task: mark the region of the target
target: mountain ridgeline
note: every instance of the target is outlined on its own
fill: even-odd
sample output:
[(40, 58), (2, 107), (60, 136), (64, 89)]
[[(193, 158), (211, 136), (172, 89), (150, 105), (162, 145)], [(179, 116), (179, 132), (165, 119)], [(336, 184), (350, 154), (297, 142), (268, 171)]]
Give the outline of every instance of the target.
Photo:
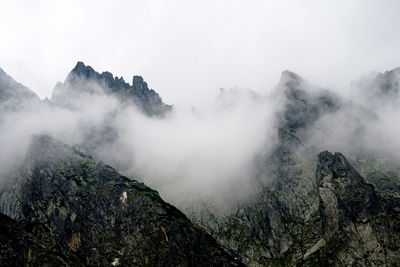
[(16, 173), (10, 174), (14, 177), (2, 187), (1, 195), (1, 208), (9, 217), (3, 215), (1, 223), (7, 227), (1, 231), (0, 262), (2, 266), (45, 266), (49, 264), (56, 266), (196, 266), (240, 266), (240, 264), (224, 251), (210, 235), (190, 222), (179, 210), (163, 201), (157, 192), (138, 182), (123, 176), (110, 166), (95, 161), (75, 148), (58, 142), (47, 136), (34, 136), (26, 158)]
[(172, 106), (164, 104), (160, 96), (153, 90), (148, 88), (148, 86), (141, 76), (133, 76), (132, 84), (125, 82), (123, 78), (114, 77), (112, 73), (108, 72), (98, 73), (91, 67), (86, 65), (82, 62), (78, 62), (76, 65), (68, 75), (64, 83), (58, 83), (54, 90), (52, 99), (55, 103), (60, 104), (75, 98), (81, 93), (95, 94), (96, 93), (104, 93), (114, 96), (123, 101), (130, 101), (149, 116), (163, 116), (167, 113), (172, 110)]
[[(76, 138), (75, 129), (68, 138), (51, 129), (35, 132), (29, 136), (29, 147), (15, 166), (0, 170), (0, 266), (343, 266), (399, 266), (400, 258), (400, 158), (372, 142), (371, 136), (376, 137), (375, 127), (382, 118), (381, 103), (388, 103), (387, 108), (395, 108), (399, 95), (399, 68), (385, 73), (376, 74), (353, 84), (365, 99), (361, 102), (355, 103), (325, 89), (312, 85), (294, 72), (284, 71), (278, 84), (270, 97), (279, 104), (274, 113), (274, 123), (270, 125), (276, 133), (276, 140), (268, 140), (273, 149), (259, 149), (267, 152), (254, 155), (255, 175), (251, 177), (258, 186), (252, 197), (237, 204), (230, 214), (217, 212), (206, 205), (194, 214), (165, 202), (155, 190), (142, 183), (142, 176), (127, 177), (121, 174), (132, 161), (123, 153), (125, 144), (120, 141), (119, 113), (124, 109), (112, 108), (97, 122), (84, 120), (76, 131), (85, 133)], [(173, 111), (171, 106), (163, 103), (159, 95), (147, 86), (142, 77), (135, 76), (130, 84), (108, 72), (99, 73), (79, 61), (63, 83), (57, 83), (50, 101), (41, 101), (31, 90), (16, 82), (0, 69), (0, 103), (6, 114), (17, 113), (27, 108), (50, 107), (75, 111), (80, 108), (79, 97), (102, 95), (118, 99), (118, 104), (139, 110), (144, 115), (162, 121)], [(250, 98), (262, 104), (262, 96), (252, 93)], [(326, 148), (345, 150), (331, 154)], [(0, 128), (12, 124), (0, 121)], [(162, 164), (155, 159), (154, 168)]]
[[(208, 215), (200, 218), (199, 223), (205, 225), (220, 243), (236, 252), (247, 265), (254, 266), (398, 266), (400, 251), (400, 229), (396, 223), (400, 218), (400, 184), (398, 163), (393, 164), (381, 163), (383, 157), (377, 153), (372, 159), (368, 150), (352, 152), (352, 161), (366, 177), (363, 177), (341, 153), (319, 152), (317, 144), (309, 143), (314, 124), (320, 119), (348, 109), (355, 113), (359, 112), (356, 108), (341, 101), (339, 97), (323, 89), (313, 88), (309, 91), (304, 90), (304, 80), (296, 74), (284, 71), (277, 87), (278, 94), (285, 99), (283, 107), (278, 113), (278, 141), (272, 154), (260, 159), (264, 171), (257, 176), (263, 189), (255, 201), (241, 205), (234, 214), (222, 218), (215, 214)], [(352, 141), (363, 136), (356, 130)]]
[(5, 112), (8, 110), (14, 110), (23, 106), (33, 101), (40, 101), (39, 97), (35, 93), (25, 86), (17, 82), (0, 68), (0, 111)]

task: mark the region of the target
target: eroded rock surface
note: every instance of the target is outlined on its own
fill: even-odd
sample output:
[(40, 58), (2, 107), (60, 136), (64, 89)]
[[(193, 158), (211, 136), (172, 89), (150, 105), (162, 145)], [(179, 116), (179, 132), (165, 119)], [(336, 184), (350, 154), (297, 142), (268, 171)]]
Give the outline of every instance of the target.
[(3, 186), (0, 195), (0, 211), (6, 215), (1, 217), (0, 222), (7, 228), (2, 230), (0, 265), (5, 266), (41, 266), (47, 264), (55, 266), (221, 266), (240, 266), (241, 264), (221, 248), (213, 238), (203, 230), (194, 225), (178, 210), (161, 199), (157, 192), (138, 182), (120, 175), (115, 169), (102, 163), (97, 163), (90, 157), (83, 154), (76, 149), (58, 142), (45, 135), (34, 138), (26, 160), (20, 168), (6, 177), (9, 183)]
[(148, 87), (148, 86), (141, 76), (133, 76), (132, 83), (131, 85), (121, 77), (114, 77), (112, 73), (108, 72), (99, 73), (89, 66), (84, 64), (83, 62), (78, 62), (76, 65), (68, 75), (64, 83), (58, 83), (54, 90), (52, 100), (54, 103), (68, 106), (72, 104), (75, 99), (82, 93), (94, 94), (99, 93), (105, 93), (115, 97), (123, 102), (133, 103), (146, 114), (150, 116), (163, 116), (167, 113), (172, 110), (172, 106), (165, 104), (162, 100), (158, 93)]

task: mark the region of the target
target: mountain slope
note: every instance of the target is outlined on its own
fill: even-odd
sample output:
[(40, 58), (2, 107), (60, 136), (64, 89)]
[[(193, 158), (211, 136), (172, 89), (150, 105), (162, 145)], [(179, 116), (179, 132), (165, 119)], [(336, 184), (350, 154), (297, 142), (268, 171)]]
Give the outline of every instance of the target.
[[(341, 153), (332, 154), (328, 152), (319, 153), (314, 146), (306, 143), (310, 137), (309, 133), (315, 123), (326, 115), (338, 112), (343, 106), (343, 102), (335, 96), (321, 89), (315, 88), (311, 90), (301, 77), (291, 72), (284, 72), (278, 88), (285, 104), (278, 114), (278, 134), (279, 140), (272, 154), (260, 160), (262, 173), (258, 177), (262, 190), (257, 200), (240, 206), (235, 214), (222, 218), (215, 214), (199, 221), (207, 227), (220, 243), (236, 252), (245, 263), (251, 266), (364, 266), (379, 265), (394, 266), (399, 259), (400, 229), (396, 223), (400, 215), (399, 183), (394, 179), (386, 180), (385, 186), (379, 179), (387, 177), (385, 169), (379, 168), (369, 175), (369, 181), (374, 181), (375, 187), (367, 182), (351, 165)], [(357, 166), (361, 169), (371, 169), (369, 161), (357, 161)], [(363, 157), (363, 154), (356, 150), (355, 155)]]
[[(7, 175), (7, 183), (3, 186), (0, 195), (0, 211), (13, 219), (2, 216), (0, 222), (10, 227), (5, 234), (3, 228), (0, 261), (2, 266), (9, 266), (13, 263), (22, 263), (27, 266), (36, 266), (40, 264), (60, 264), (76, 266), (141, 266), (145, 265), (158, 266), (237, 266), (241, 265), (225, 252), (211, 236), (191, 223), (181, 212), (161, 199), (157, 192), (140, 183), (122, 176), (111, 167), (95, 161), (72, 147), (60, 143), (46, 136), (34, 137), (27, 158), (18, 170)], [(23, 229), (20, 234), (12, 236), (19, 229)], [(19, 246), (22, 241), (25, 245)]]
[(281, 98), (281, 100), (284, 104), (283, 110), (278, 114), (279, 122), (279, 126), (291, 132), (298, 132), (311, 127), (313, 123), (325, 114), (337, 111), (343, 104), (339, 97), (327, 90), (311, 85), (300, 76), (290, 71), (287, 70), (282, 72), (279, 82), (275, 89), (275, 95)]
[[(229, 266), (241, 265), (222, 249), (220, 244), (250, 266), (398, 266), (400, 251), (400, 185), (398, 160), (368, 147), (367, 130), (365, 126), (380, 119), (377, 109), (353, 105), (324, 89), (311, 85), (295, 73), (284, 71), (275, 92), (282, 105), (276, 114), (277, 141), (271, 153), (263, 153), (257, 159), (259, 166), (255, 176), (260, 187), (259, 193), (250, 200), (241, 204), (233, 214), (215, 214), (206, 208), (194, 217), (219, 243), (193, 224), (178, 210), (161, 200), (157, 192), (135, 181), (122, 176), (109, 166), (96, 162), (76, 149), (44, 136), (35, 137), (27, 158), (16, 171), (5, 176), (7, 183), (2, 184), (0, 197), (0, 246), (0, 264), (36, 266), (45, 264), (79, 266), (96, 265)], [(117, 97), (123, 105), (134, 103), (148, 115), (163, 116), (171, 109), (151, 92), (141, 78), (136, 77), (131, 85), (107, 72), (101, 74), (79, 62), (64, 83), (57, 86), (51, 105), (71, 105), (82, 92), (89, 95), (100, 93)], [(105, 151), (112, 146), (118, 133), (113, 124), (118, 107), (99, 122), (85, 121), (78, 129), (88, 135), (79, 144), (96, 157), (95, 149), (103, 147)], [(374, 93), (370, 103), (397, 103), (399, 87), (398, 69), (376, 76), (371, 88), (364, 87)], [(319, 152), (327, 149), (313, 137), (317, 133), (329, 142), (336, 139), (349, 147), (344, 153)], [(334, 123), (332, 119), (338, 114), (346, 118), (346, 125)], [(342, 135), (335, 128), (348, 128), (349, 135)], [(227, 107), (232, 104), (229, 94), (225, 94)], [(118, 166), (123, 159), (117, 158), (113, 165)], [(324, 128), (323, 135), (315, 129)], [(261, 96), (251, 94), (256, 100)]]
[(28, 88), (21, 84), (17, 82), (4, 71), (0, 67), (0, 108), (10, 109), (13, 110), (18, 108), (30, 101), (40, 101), (39, 97), (32, 91)]
[(397, 223), (400, 218), (400, 198), (385, 199), (380, 196), (372, 185), (367, 183), (363, 177), (355, 170), (342, 154), (338, 153), (332, 154), (328, 152), (319, 153), (316, 175), (320, 200), (320, 210), (324, 235), (320, 241), (320, 249), (316, 250), (311, 248), (303, 257), (303, 264), (324, 264), (338, 266), (348, 265), (371, 266), (395, 266), (400, 260), (400, 228)]
[(172, 106), (164, 104), (160, 96), (153, 90), (148, 88), (148, 86), (141, 76), (134, 76), (131, 84), (125, 82), (123, 78), (114, 77), (112, 73), (108, 72), (98, 73), (91, 67), (86, 65), (82, 62), (78, 62), (68, 75), (64, 83), (58, 83), (55, 88), (53, 94), (52, 101), (58, 104), (70, 104), (67, 102), (73, 102), (82, 92), (91, 94), (100, 93), (105, 93), (116, 97), (122, 101), (126, 102), (126, 101), (134, 103), (136, 106), (146, 114), (152, 116), (163, 116), (171, 110)]

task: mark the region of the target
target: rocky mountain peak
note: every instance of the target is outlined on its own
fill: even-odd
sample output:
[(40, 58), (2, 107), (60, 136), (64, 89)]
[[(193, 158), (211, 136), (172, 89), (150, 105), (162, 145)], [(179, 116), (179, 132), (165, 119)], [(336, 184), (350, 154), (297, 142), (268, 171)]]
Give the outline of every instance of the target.
[(278, 84), (278, 86), (284, 87), (285, 89), (294, 91), (292, 90), (300, 89), (300, 88), (304, 82), (303, 78), (299, 75), (291, 71), (287, 70), (286, 70), (281, 73), (281, 75), (280, 80)]
[(6, 74), (4, 70), (0, 67), (0, 77), (2, 77)]
[(358, 174), (347, 160), (342, 153), (337, 152), (333, 154), (327, 151), (319, 153), (318, 157), (317, 180), (317, 184), (321, 184), (325, 181), (329, 181), (331, 182), (338, 179), (344, 179), (351, 180), (351, 182), (360, 183), (364, 182), (364, 179)]
[(281, 96), (284, 107), (280, 115), (280, 126), (292, 132), (303, 131), (305, 130), (324, 114), (337, 110), (341, 105), (340, 100), (336, 95), (323, 88), (320, 88), (310, 84), (297, 74), (287, 70), (282, 72), (280, 80), (275, 90), (277, 94)]
[(94, 76), (96, 73), (96, 72), (91, 66), (87, 66), (83, 63), (85, 62), (78, 61), (76, 65), (71, 71), (71, 73), (76, 75), (90, 77), (90, 76)]
[(132, 86), (133, 84), (133, 86), (143, 84), (144, 82), (143, 78), (140, 76), (135, 76), (137, 75), (133, 76)]
[(147, 91), (151, 90), (151, 91), (153, 90), (149, 89), (147, 84), (142, 77), (143, 76), (138, 76), (134, 75), (132, 81), (132, 88), (133, 86), (134, 90), (141, 91)]
[(184, 214), (171, 205), (163, 201), (157, 192), (137, 181), (123, 176), (111, 167), (101, 162), (97, 162), (77, 149), (46, 136), (34, 136), (24, 165), (8, 178), (14, 181), (3, 187), (0, 194), (0, 226), (8, 225), (6, 229), (0, 228), (0, 266), (20, 266), (22, 262), (27, 262), (33, 266), (189, 266), (244, 266), (229, 254), (207, 233), (190, 222)]
[(385, 95), (397, 95), (400, 89), (400, 68), (396, 68), (396, 69), (391, 70), (381, 74), (379, 74), (376, 81), (381, 93)]
[(351, 84), (358, 93), (363, 100), (370, 105), (374, 105), (379, 108), (388, 104), (397, 105), (399, 97), (400, 87), (400, 68), (396, 68), (382, 73), (376, 72), (362, 77), (357, 81)]
[(96, 82), (100, 85), (105, 87), (104, 89), (114, 91), (118, 89), (130, 87), (129, 83), (126, 83), (123, 78), (114, 77), (112, 73), (107, 71), (100, 73), (96, 72), (92, 67), (83, 63), (79, 61), (76, 65), (67, 76), (65, 83), (69, 83), (77, 86), (81, 85), (82, 81), (91, 82)]
[(25, 86), (18, 82), (17, 82), (2, 69), (0, 67), (0, 108), (15, 110), (27, 103), (32, 101), (39, 102), (40, 100), (38, 96), (31, 90)]
[(172, 106), (165, 104), (157, 92), (149, 88), (147, 84), (141, 76), (133, 76), (132, 85), (128, 83), (121, 77), (114, 76), (111, 72), (106, 71), (102, 73), (99, 73), (89, 66), (79, 61), (68, 75), (64, 83), (59, 83), (55, 88), (53, 94), (53, 99), (55, 102), (62, 103), (72, 101), (76, 95), (82, 92), (90, 93), (90, 94), (98, 92), (100, 87), (104, 93), (117, 97), (123, 102), (131, 101), (132, 102), (148, 115), (162, 116), (172, 110)]
[(340, 153), (333, 154), (327, 151), (324, 151), (318, 155), (318, 162), (316, 174), (317, 183), (320, 189), (320, 194), (324, 204), (329, 209), (332, 204), (327, 196), (330, 194), (336, 196), (338, 208), (342, 210), (345, 217), (355, 221), (360, 215), (360, 213), (371, 213), (375, 212), (378, 205), (378, 198), (374, 187), (366, 182), (362, 176), (356, 171), (345, 157)]

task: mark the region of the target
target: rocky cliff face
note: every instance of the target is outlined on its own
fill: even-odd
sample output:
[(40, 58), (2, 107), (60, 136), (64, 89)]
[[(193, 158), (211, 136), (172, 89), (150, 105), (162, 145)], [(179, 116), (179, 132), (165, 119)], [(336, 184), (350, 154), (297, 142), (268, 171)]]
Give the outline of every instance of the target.
[(395, 68), (395, 69), (381, 73), (374, 73), (363, 77), (359, 80), (353, 83), (354, 89), (360, 91), (365, 99), (365, 101), (377, 107), (384, 105), (392, 104), (394, 105), (397, 100), (399, 95), (400, 85), (399, 81), (400, 79), (400, 68)]
[(217, 239), (221, 243), (235, 251), (245, 263), (251, 266), (395, 266), (399, 260), (400, 229), (396, 223), (400, 215), (399, 180), (394, 172), (385, 172), (385, 166), (375, 166), (371, 168), (371, 161), (354, 160), (356, 164), (368, 178), (368, 182), (358, 173), (341, 153), (319, 152), (312, 147), (304, 146), (303, 140), (308, 138), (307, 134), (313, 123), (326, 114), (337, 112), (342, 104), (337, 97), (325, 91), (308, 92), (301, 77), (289, 72), (284, 72), (279, 88), (285, 99), (285, 105), (279, 114), (278, 143), (273, 153), (262, 162), (266, 171), (258, 177), (262, 191), (256, 201), (242, 205), (236, 213), (220, 220), (216, 219), (210, 220), (210, 216), (201, 221)]
[(396, 223), (400, 217), (400, 200), (397, 196), (389, 199), (382, 198), (372, 184), (366, 183), (365, 179), (354, 169), (342, 154), (338, 153), (332, 154), (328, 152), (321, 152), (318, 157), (318, 165), (316, 173), (316, 177), (320, 202), (319, 208), (322, 224), (322, 230), (323, 236), (319, 242), (319, 249), (311, 248), (303, 257), (304, 263), (323, 264), (338, 266), (350, 265), (355, 266), (396, 266), (400, 259), (400, 229)]
[[(53, 91), (53, 95), (50, 101), (51, 105), (64, 107), (70, 110), (76, 110), (81, 113), (84, 105), (99, 106), (105, 113), (97, 118), (102, 121), (87, 121), (81, 124), (80, 128), (82, 136), (80, 143), (75, 144), (94, 157), (99, 158), (99, 154), (105, 155), (109, 151), (113, 150), (119, 136), (116, 123), (120, 114), (127, 109), (135, 107), (147, 116), (163, 117), (172, 111), (172, 106), (164, 103), (158, 93), (148, 87), (147, 83), (139, 76), (134, 76), (131, 83), (125, 82), (123, 78), (114, 77), (112, 73), (108, 72), (99, 73), (92, 68), (82, 62), (78, 62), (68, 75), (64, 83), (58, 83)], [(130, 162), (125, 162), (122, 160), (114, 160), (115, 155), (111, 155), (107, 158), (107, 162), (120, 169), (126, 169)], [(113, 102), (115, 107), (107, 109), (109, 106), (113, 106)], [(108, 110), (107, 113), (103, 110)]]
[[(223, 223), (217, 227), (213, 226), (210, 231), (220, 242), (240, 255), (242, 260), (250, 266), (396, 266), (399, 260), (400, 250), (400, 229), (396, 223), (400, 218), (400, 197), (384, 194), (366, 181), (351, 165), (341, 153), (322, 152), (318, 156), (315, 175), (311, 172), (316, 166), (307, 166), (308, 162), (294, 154), (288, 159), (287, 164), (283, 163), (279, 166), (275, 182), (264, 189), (257, 202), (242, 206), (236, 214), (232, 215)], [(399, 185), (390, 184), (389, 189), (398, 190)]]
[(5, 228), (1, 228), (0, 262), (2, 266), (83, 266), (238, 266), (241, 263), (235, 260), (221, 248), (211, 236), (191, 223), (181, 212), (161, 199), (157, 192), (134, 180), (128, 179), (109, 166), (97, 162), (72, 147), (60, 143), (46, 136), (34, 137), (26, 160), (19, 169), (7, 175), (5, 184), (0, 193), (0, 203), (1, 211), (0, 222)]
[[(284, 71), (275, 93), (283, 104), (276, 115), (278, 140), (272, 153), (258, 157), (260, 169), (255, 177), (260, 186), (259, 193), (246, 203), (241, 203), (235, 212), (227, 216), (205, 209), (193, 219), (204, 228), (199, 228), (177, 209), (161, 200), (157, 192), (134, 180), (124, 177), (111, 167), (86, 155), (76, 148), (59, 142), (47, 136), (36, 136), (23, 163), (17, 168), (1, 176), (0, 205), (0, 265), (8, 266), (239, 266), (241, 261), (250, 266), (397, 266), (400, 261), (400, 191), (399, 166), (393, 158), (389, 164), (378, 155), (362, 149), (346, 157), (341, 153), (322, 152), (310, 142), (313, 127), (322, 120), (341, 111), (348, 103), (326, 90), (311, 85), (295, 73)], [(172, 108), (163, 103), (156, 92), (150, 89), (141, 77), (135, 76), (131, 85), (107, 72), (100, 74), (79, 61), (64, 83), (56, 86), (51, 105), (67, 106), (74, 103), (74, 98), (83, 92), (89, 95), (100, 93), (118, 98), (123, 105), (133, 103), (149, 116), (163, 116)], [(112, 113), (99, 124), (81, 126), (88, 135), (82, 146), (94, 153), (98, 147), (109, 148), (104, 144), (115, 141), (114, 118)], [(397, 81), (398, 69), (376, 76), (370, 92), (375, 92), (372, 103), (397, 98), (399, 87)], [(35, 99), (28, 89), (0, 76), (0, 102), (22, 99)], [(361, 135), (357, 133), (352, 141), (362, 144)], [(361, 127), (355, 111), (354, 120), (357, 129)]]
[(117, 97), (120, 101), (133, 103), (146, 114), (150, 116), (163, 116), (171, 110), (172, 106), (164, 104), (158, 93), (148, 87), (148, 86), (141, 76), (133, 76), (132, 84), (125, 82), (123, 78), (114, 77), (112, 73), (108, 72), (98, 73), (91, 67), (86, 65), (82, 62), (78, 62), (76, 65), (68, 75), (64, 83), (58, 83), (55, 88), (53, 94), (52, 101), (58, 104), (70, 105), (82, 92), (90, 94), (101, 93), (105, 93)]
[(16, 110), (31, 102), (39, 102), (40, 100), (38, 96), (32, 91), (28, 88), (21, 84), (17, 82), (5, 72), (0, 68), (0, 110), (3, 112), (11, 110)]
[(309, 127), (319, 118), (324, 114), (338, 110), (342, 104), (339, 98), (335, 95), (327, 90), (311, 85), (298, 75), (289, 71), (283, 71), (279, 83), (276, 88), (275, 94), (282, 99), (284, 106), (283, 110), (277, 115), (280, 119), (280, 127), (292, 132), (296, 132)]

